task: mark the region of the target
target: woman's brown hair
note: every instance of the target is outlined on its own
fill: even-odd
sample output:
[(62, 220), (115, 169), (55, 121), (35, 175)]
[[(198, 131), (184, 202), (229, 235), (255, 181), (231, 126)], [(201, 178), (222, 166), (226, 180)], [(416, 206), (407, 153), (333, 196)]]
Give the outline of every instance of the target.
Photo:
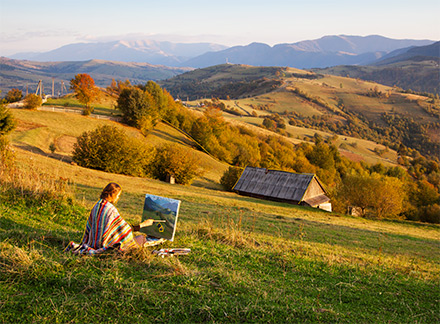
[(109, 183), (103, 190), (101, 194), (100, 199), (104, 199), (109, 201), (113, 201), (116, 197), (118, 193), (122, 190), (120, 186), (116, 183)]

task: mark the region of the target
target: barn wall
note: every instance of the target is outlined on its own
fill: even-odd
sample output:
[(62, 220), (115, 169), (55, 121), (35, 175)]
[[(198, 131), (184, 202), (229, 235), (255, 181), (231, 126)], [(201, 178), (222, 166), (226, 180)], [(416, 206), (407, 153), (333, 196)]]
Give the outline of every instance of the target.
[(305, 200), (309, 198), (312, 198), (326, 193), (324, 191), (322, 188), (319, 184), (315, 177), (313, 178), (303, 198), (303, 200)]
[(318, 208), (329, 212), (332, 212), (332, 205), (329, 201), (328, 203), (325, 203), (318, 205)]

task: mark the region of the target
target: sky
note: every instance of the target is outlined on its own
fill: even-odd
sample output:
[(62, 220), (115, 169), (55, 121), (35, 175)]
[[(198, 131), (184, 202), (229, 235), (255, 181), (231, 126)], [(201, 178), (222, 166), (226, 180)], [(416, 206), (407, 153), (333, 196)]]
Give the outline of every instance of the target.
[(164, 40), (175, 42), (210, 42), (229, 46), (246, 45), (256, 41), (271, 45), (317, 39), (327, 35), (355, 35), (359, 36), (378, 35), (398, 39), (421, 39), (440, 40), (440, 26), (438, 16), (440, 9), (440, 0), (402, 0), (398, 1), (374, 0), (328, 0), (219, 0), (117, 0), (0, 0), (0, 57), (22, 52), (43, 52), (73, 43), (119, 40), (147, 39)]

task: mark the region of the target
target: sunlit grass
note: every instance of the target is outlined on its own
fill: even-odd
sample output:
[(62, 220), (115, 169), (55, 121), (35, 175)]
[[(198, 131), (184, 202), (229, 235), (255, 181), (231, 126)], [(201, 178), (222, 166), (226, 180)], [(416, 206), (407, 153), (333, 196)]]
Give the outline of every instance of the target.
[[(73, 165), (58, 155), (48, 154), (46, 142), (61, 136), (76, 136), (82, 132), (110, 122), (69, 114), (13, 110), (20, 124), (12, 137), (17, 159), (17, 170), (1, 174), (0, 205), (0, 322), (82, 323), (91, 322), (168, 322), (172, 323), (217, 322), (348, 322), (355, 323), (390, 322), (394, 323), (407, 322), (432, 323), (438, 319), (438, 289), (440, 281), (440, 226), (402, 221), (383, 221), (346, 216), (305, 207), (250, 198), (223, 191), (217, 182), (226, 166), (199, 153), (210, 172), (190, 186), (173, 185), (156, 180), (105, 173)], [(89, 211), (108, 182), (118, 182), (124, 190), (117, 206), (122, 216), (131, 224), (140, 223), (145, 193), (178, 199), (182, 201), (175, 241), (165, 243), (162, 247), (188, 247), (192, 252), (186, 256), (162, 259), (151, 255), (152, 248), (137, 249), (124, 255), (114, 252), (95, 258), (74, 256), (62, 252), (70, 240), (80, 242)], [(187, 140), (182, 134), (162, 123), (145, 138), (154, 145), (169, 142), (185, 145)], [(134, 136), (141, 136), (137, 130), (118, 125)]]

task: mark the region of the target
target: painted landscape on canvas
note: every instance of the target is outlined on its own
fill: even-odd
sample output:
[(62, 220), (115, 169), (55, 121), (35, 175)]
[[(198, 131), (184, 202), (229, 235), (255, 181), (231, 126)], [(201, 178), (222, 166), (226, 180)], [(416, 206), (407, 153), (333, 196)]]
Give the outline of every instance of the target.
[(158, 220), (152, 226), (141, 228), (141, 231), (149, 236), (156, 238), (162, 238), (173, 241), (177, 223), (179, 207), (180, 207), (180, 201), (174, 199), (147, 194), (146, 193), (143, 211), (142, 221), (149, 219)]

